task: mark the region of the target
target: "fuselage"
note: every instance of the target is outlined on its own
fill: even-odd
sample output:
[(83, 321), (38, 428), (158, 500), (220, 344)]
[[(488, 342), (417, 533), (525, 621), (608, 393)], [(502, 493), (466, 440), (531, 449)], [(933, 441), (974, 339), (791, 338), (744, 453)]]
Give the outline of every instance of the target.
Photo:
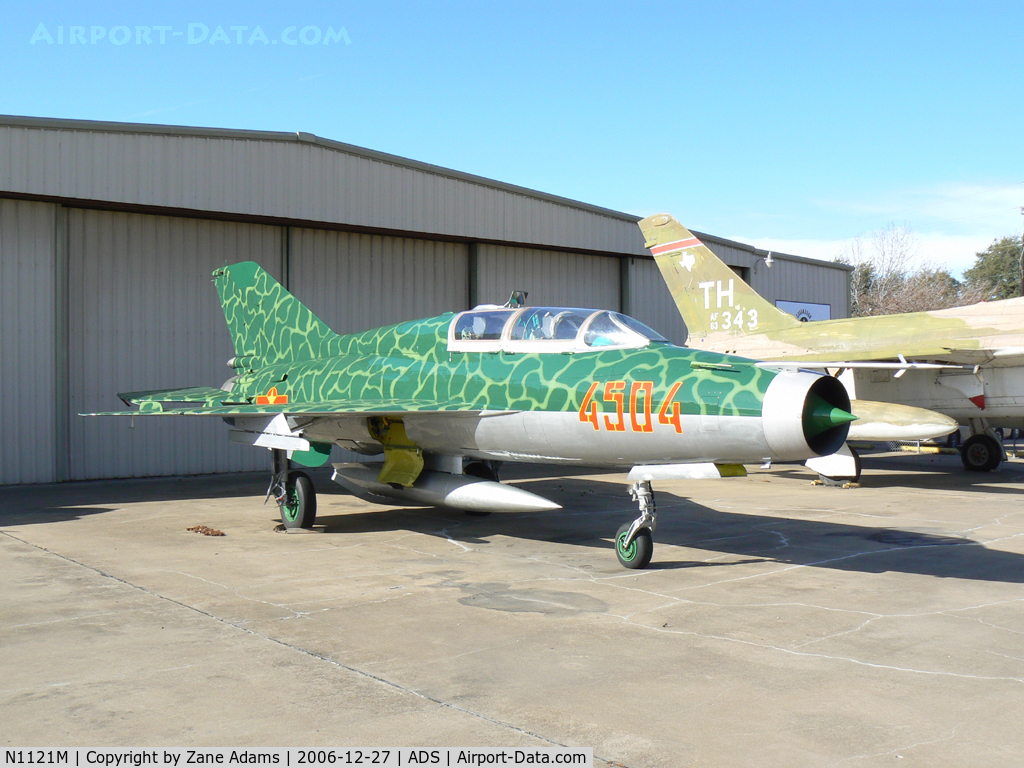
[[(268, 412), (285, 397), (291, 417), (301, 419), (301, 403), (343, 402), (348, 409), (402, 411), (407, 436), (426, 452), (505, 460), (618, 466), (689, 461), (749, 462), (767, 458), (804, 458), (809, 454), (801, 424), (805, 399), (821, 377), (764, 369), (749, 360), (642, 339), (632, 348), (544, 351), (544, 344), (500, 347), (480, 339), (482, 351), (473, 351), (473, 340), (452, 344), (453, 314), (333, 338), (324, 357), (274, 365), (237, 377), (231, 384), (232, 400), (251, 403), (268, 399)], [(311, 415), (303, 428), (309, 439), (363, 445), (374, 442), (364, 419)], [(765, 403), (774, 401), (770, 391), (779, 393), (775, 410), (765, 418)]]

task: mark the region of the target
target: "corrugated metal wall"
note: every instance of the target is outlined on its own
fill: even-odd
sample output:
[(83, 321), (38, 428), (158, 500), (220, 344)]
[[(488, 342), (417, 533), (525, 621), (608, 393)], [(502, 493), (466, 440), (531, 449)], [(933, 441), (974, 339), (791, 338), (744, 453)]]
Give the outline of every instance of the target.
[(345, 333), (463, 308), (468, 294), (466, 245), (298, 228), (291, 229), (285, 251), (285, 228), (179, 218), (72, 209), (69, 222), (70, 298), (70, 479), (159, 475), (263, 469), (268, 464), (267, 452), (229, 442), (221, 420), (139, 418), (133, 427), (127, 418), (81, 418), (77, 413), (124, 408), (114, 393), (123, 391), (221, 384), (231, 372), (224, 364), (233, 354), (221, 309), (209, 275), (218, 265), (254, 259), (280, 280), (283, 260), (289, 261), (289, 289), (338, 332)]
[(505, 304), (513, 290), (525, 290), (529, 293), (528, 302), (532, 306), (553, 305), (600, 308), (618, 310), (620, 306), (620, 262), (618, 258), (592, 256), (543, 250), (487, 245), (478, 247), (476, 296), (479, 303)]
[(221, 384), (231, 373), (224, 363), (234, 354), (210, 273), (218, 266), (244, 260), (255, 260), (278, 278), (282, 259), (281, 228), (193, 219), (71, 209), (68, 227), (69, 288), (69, 323), (70, 479), (201, 473), (265, 468), (269, 459), (262, 452), (228, 442), (221, 420), (162, 418), (137, 419), (134, 430), (128, 418), (81, 418), (78, 413), (124, 409), (115, 392)]
[(849, 316), (849, 292), (847, 271), (825, 262), (818, 263), (790, 258), (784, 255), (774, 254), (772, 268), (766, 267), (764, 260), (758, 261), (757, 254), (747, 249), (708, 239), (707, 246), (728, 265), (744, 267), (750, 270), (749, 274), (751, 287), (773, 304), (778, 300), (793, 301), (807, 301), (830, 305), (832, 319)]
[(464, 309), (467, 301), (467, 246), (463, 244), (299, 228), (290, 228), (290, 291), (338, 333), (351, 333), (407, 320), (431, 316)]
[(684, 346), (687, 336), (687, 330), (655, 262), (649, 259), (631, 258), (629, 267), (630, 309), (629, 314), (663, 335), (677, 345)]
[(0, 357), (0, 390), (3, 394), (0, 418), (0, 484), (50, 482), (56, 479), (56, 420), (57, 384), (56, 361), (57, 310), (55, 302), (57, 251), (56, 241), (58, 206), (42, 203), (0, 200)]
[(847, 317), (849, 313), (849, 298), (848, 278), (845, 272), (824, 265), (820, 266), (804, 262), (779, 258), (774, 260), (773, 268), (765, 269), (763, 263), (758, 267), (756, 286), (763, 296), (774, 304), (777, 300), (792, 301), (806, 301), (830, 305), (832, 319)]
[(215, 130), (7, 118), (0, 122), (0, 156), (11, 160), (0, 165), (0, 190), (77, 199), (292, 219), (478, 239), (638, 254), (643, 254), (643, 236), (630, 216), (446, 169), (301, 134)]

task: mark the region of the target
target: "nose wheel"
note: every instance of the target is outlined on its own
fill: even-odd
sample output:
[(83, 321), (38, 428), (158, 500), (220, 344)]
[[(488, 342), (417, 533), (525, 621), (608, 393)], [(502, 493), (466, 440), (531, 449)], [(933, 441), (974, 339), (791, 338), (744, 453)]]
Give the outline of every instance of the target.
[(616, 555), (620, 564), (625, 568), (634, 569), (643, 569), (650, 563), (653, 553), (653, 539), (650, 529), (646, 528), (640, 529), (629, 544), (626, 543), (628, 539), (628, 532), (631, 524), (623, 524), (618, 530), (616, 537)]
[(650, 481), (639, 481), (630, 488), (630, 494), (634, 501), (638, 502), (640, 515), (633, 521), (618, 528), (615, 539), (615, 547), (618, 560), (623, 567), (631, 569), (643, 569), (650, 563), (653, 553), (653, 532), (656, 526), (656, 507)]

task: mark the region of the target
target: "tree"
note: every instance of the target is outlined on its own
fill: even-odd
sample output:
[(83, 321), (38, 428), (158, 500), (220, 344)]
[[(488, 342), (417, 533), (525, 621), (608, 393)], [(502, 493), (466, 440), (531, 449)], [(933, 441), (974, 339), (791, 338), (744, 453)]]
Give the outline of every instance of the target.
[(1022, 241), (1020, 236), (1011, 236), (995, 241), (984, 251), (977, 253), (974, 266), (963, 273), (967, 284), (983, 292), (989, 301), (1014, 297), (1021, 295), (1021, 273)]
[(855, 238), (834, 261), (854, 266), (851, 282), (851, 299), (853, 315), (857, 317), (933, 310), (975, 303), (986, 297), (984, 289), (959, 282), (945, 269), (925, 264), (914, 266), (919, 249), (917, 240), (908, 227), (891, 224), (873, 235), (867, 244), (860, 238)]

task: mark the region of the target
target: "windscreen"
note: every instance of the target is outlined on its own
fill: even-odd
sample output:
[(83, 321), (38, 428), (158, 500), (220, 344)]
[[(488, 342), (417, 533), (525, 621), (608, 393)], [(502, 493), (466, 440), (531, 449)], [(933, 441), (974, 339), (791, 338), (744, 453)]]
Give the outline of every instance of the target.
[(493, 311), (467, 313), (459, 317), (455, 330), (455, 338), (469, 340), (500, 340), (505, 324), (515, 310), (495, 310)]

